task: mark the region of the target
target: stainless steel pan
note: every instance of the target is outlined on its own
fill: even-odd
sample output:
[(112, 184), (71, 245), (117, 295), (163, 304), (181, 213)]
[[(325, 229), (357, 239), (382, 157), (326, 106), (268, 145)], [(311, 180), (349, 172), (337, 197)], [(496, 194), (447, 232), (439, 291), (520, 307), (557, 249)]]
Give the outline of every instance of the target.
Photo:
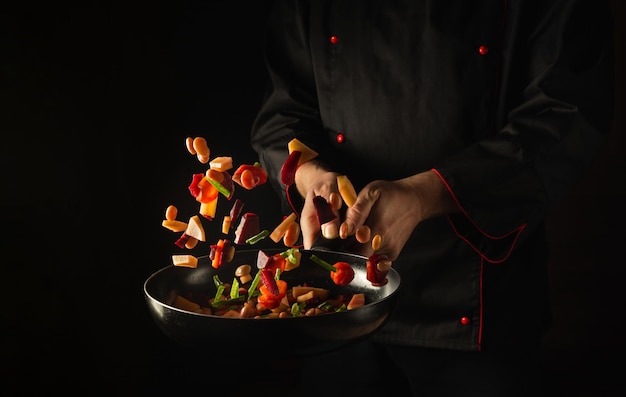
[[(231, 282), (237, 266), (248, 262), (256, 272), (256, 261), (258, 250), (237, 251), (233, 260), (217, 269), (213, 268), (208, 257), (200, 257), (198, 267), (194, 269), (171, 266), (165, 267), (151, 275), (144, 283), (144, 294), (150, 313), (158, 327), (171, 339), (202, 354), (213, 353), (235, 355), (248, 355), (258, 350), (268, 352), (278, 358), (298, 357), (332, 351), (370, 336), (385, 323), (396, 306), (400, 281), (398, 273), (392, 268), (387, 275), (388, 283), (381, 287), (372, 286), (366, 278), (366, 258), (358, 255), (316, 249), (311, 251), (303, 250), (301, 265), (294, 270), (283, 272), (281, 278), (291, 285), (307, 282), (311, 285), (330, 289), (332, 294), (365, 292), (367, 305), (349, 311), (306, 317), (253, 319), (249, 318), (231, 318), (193, 313), (173, 307), (175, 295), (187, 292), (202, 292), (215, 293), (213, 275), (217, 273), (222, 281)], [(343, 287), (335, 285), (329, 277), (329, 272), (309, 259), (312, 253), (332, 264), (340, 260), (350, 263), (355, 271), (355, 278), (351, 283)], [(263, 250), (270, 255), (280, 250)]]

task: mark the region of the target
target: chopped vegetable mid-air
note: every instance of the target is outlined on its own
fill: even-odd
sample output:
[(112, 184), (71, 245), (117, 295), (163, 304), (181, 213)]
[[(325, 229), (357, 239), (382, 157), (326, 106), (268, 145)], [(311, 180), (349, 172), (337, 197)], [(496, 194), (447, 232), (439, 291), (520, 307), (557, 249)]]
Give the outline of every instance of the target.
[[(229, 156), (210, 157), (211, 151), (207, 141), (202, 137), (187, 137), (185, 142), (188, 152), (197, 157), (199, 163), (209, 166), (202, 172), (192, 173), (188, 189), (191, 196), (199, 206), (198, 213), (191, 216), (187, 222), (178, 219), (178, 208), (172, 204), (167, 207), (161, 226), (180, 235), (173, 243), (185, 252), (171, 255), (173, 266), (193, 268), (198, 267), (198, 258), (188, 251), (196, 248), (198, 243), (209, 242), (208, 252), (212, 267), (218, 268), (233, 259), (237, 246), (253, 245), (269, 237), (275, 243), (283, 242), (287, 250), (270, 256), (259, 250), (256, 274), (250, 271), (244, 272), (239, 267), (232, 284), (217, 282), (218, 290), (209, 304), (199, 304), (198, 297), (182, 296), (177, 301), (183, 306), (206, 313), (243, 317), (259, 316), (269, 314), (252, 308), (249, 303), (253, 298), (263, 308), (276, 313), (287, 304), (290, 316), (344, 310), (351, 300), (351, 308), (364, 304), (364, 296), (334, 297), (331, 304), (327, 293), (310, 286), (289, 286), (279, 277), (283, 272), (290, 271), (300, 266), (301, 256), (298, 244), (300, 236), (299, 214), (294, 211), (268, 229), (261, 229), (261, 221), (257, 213), (251, 211), (243, 212), (244, 202), (236, 196), (236, 185), (250, 191), (266, 183), (268, 179), (267, 171), (257, 162), (233, 167), (233, 158)], [(356, 191), (345, 175), (337, 177), (340, 199), (336, 193), (327, 198), (320, 196), (315, 197), (314, 202), (320, 224), (334, 220), (343, 203), (350, 207), (356, 199)], [(280, 172), (281, 182), (286, 185), (294, 185), (296, 172), (299, 166), (316, 158), (318, 153), (294, 137), (288, 144), (289, 154)], [(347, 262), (338, 262), (332, 265), (312, 254), (311, 260), (329, 270), (329, 276), (336, 285), (344, 286), (350, 283), (355, 276), (354, 269)], [(375, 254), (368, 259), (367, 278), (374, 285), (384, 285), (391, 262), (386, 257)], [(213, 221), (217, 214), (217, 207), (220, 196), (232, 202), (229, 213), (223, 217), (220, 236), (214, 239), (207, 235), (203, 222)], [(362, 243), (369, 241), (369, 233), (360, 232), (357, 240)], [(238, 314), (232, 313), (232, 307), (238, 307)], [(319, 304), (312, 312), (313, 301)], [(230, 291), (228, 296), (222, 296), (224, 290)], [(235, 285), (238, 290), (228, 290)]]

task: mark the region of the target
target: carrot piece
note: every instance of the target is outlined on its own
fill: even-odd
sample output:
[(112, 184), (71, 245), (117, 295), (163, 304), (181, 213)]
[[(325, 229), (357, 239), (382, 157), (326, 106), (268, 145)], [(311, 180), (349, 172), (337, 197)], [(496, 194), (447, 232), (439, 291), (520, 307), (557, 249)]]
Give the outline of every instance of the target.
[(280, 241), (285, 234), (287, 229), (288, 229), (289, 225), (295, 222), (297, 218), (296, 214), (292, 212), (291, 214), (284, 218), (281, 222), (272, 232), (269, 236), (271, 240), (277, 243)]
[(346, 175), (337, 175), (337, 183), (339, 192), (343, 200), (349, 208), (356, 202), (357, 194), (353, 185)]
[(213, 256), (212, 263), (212, 267), (217, 269), (221, 266), (223, 257), (223, 252), (225, 245), (225, 240), (223, 239), (219, 239), (217, 243), (217, 244), (211, 247), (214, 252), (212, 252)]
[(284, 246), (291, 247), (295, 246), (299, 238), (300, 234), (300, 225), (296, 222), (292, 222), (288, 227), (284, 234), (283, 239)]

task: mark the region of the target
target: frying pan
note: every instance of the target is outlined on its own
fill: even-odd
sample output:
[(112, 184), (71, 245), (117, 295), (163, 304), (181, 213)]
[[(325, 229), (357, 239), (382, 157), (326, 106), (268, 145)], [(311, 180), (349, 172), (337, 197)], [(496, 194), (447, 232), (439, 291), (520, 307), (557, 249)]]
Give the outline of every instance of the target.
[[(392, 268), (387, 275), (388, 281), (384, 286), (373, 286), (366, 278), (366, 257), (316, 248), (302, 251), (301, 265), (293, 270), (283, 272), (280, 277), (292, 286), (306, 282), (311, 285), (329, 289), (331, 296), (340, 293), (365, 293), (367, 305), (347, 311), (304, 317), (276, 318), (232, 318), (194, 313), (176, 308), (173, 304), (176, 294), (201, 292), (216, 293), (212, 275), (216, 274), (226, 283), (233, 279), (235, 269), (242, 264), (250, 264), (255, 272), (258, 250), (241, 250), (236, 252), (233, 260), (217, 269), (213, 268), (207, 256), (199, 257), (198, 266), (194, 269), (170, 265), (155, 272), (144, 282), (144, 295), (150, 313), (156, 324), (170, 339), (183, 346), (203, 354), (247, 354), (264, 346), (282, 358), (299, 357), (329, 352), (359, 341), (371, 335), (385, 323), (396, 306), (400, 281), (400, 275)], [(349, 262), (355, 271), (354, 281), (345, 286), (336, 286), (330, 278), (329, 272), (309, 259), (312, 254), (332, 264), (341, 261)], [(280, 250), (264, 249), (265, 253), (272, 255)]]

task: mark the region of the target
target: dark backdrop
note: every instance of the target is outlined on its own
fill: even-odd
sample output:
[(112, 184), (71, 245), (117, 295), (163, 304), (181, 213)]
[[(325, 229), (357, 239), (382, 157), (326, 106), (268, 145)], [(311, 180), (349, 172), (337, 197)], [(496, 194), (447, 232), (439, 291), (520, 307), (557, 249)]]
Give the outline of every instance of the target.
[[(70, 4), (0, 2), (0, 120), (2, 239), (0, 356), (10, 369), (2, 374), (3, 384), (23, 390), (88, 390), (152, 392), (174, 390), (184, 385), (187, 390), (210, 391), (208, 380), (216, 379), (215, 358), (187, 354), (164, 337), (149, 318), (142, 292), (143, 281), (151, 273), (167, 264), (173, 247), (172, 236), (159, 225), (168, 204), (186, 202), (189, 173), (199, 163), (183, 149), (185, 136), (206, 136), (214, 154), (232, 155), (238, 164), (256, 160), (247, 142), (250, 126), (261, 97), (265, 77), (260, 56), (261, 30), (267, 2), (208, 1), (150, 2), (94, 1)], [(624, 281), (623, 228), (625, 219), (624, 98), (623, 2), (612, 1), (616, 18), (617, 78), (617, 112), (612, 133), (596, 164), (567, 201), (550, 215), (549, 234), (553, 248), (551, 263), (555, 322), (545, 341), (546, 378), (553, 391), (571, 390), (568, 395), (617, 395), (623, 373)], [(262, 203), (264, 216), (274, 220), (279, 208), (270, 188), (259, 190), (256, 203)], [(183, 212), (193, 210), (181, 204)]]

